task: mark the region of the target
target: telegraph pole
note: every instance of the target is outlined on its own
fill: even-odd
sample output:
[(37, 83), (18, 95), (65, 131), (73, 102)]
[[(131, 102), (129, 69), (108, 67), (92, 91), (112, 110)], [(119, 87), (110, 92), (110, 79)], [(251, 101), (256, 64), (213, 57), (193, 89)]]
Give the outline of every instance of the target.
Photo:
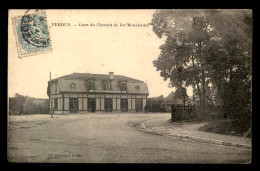
[(51, 71), (50, 74), (50, 97), (49, 95), (50, 108), (51, 118), (53, 118), (53, 112), (52, 114), (53, 110), (52, 112), (52, 105), (51, 98), (52, 92), (51, 94), (52, 90), (51, 92), (52, 88), (51, 81)]

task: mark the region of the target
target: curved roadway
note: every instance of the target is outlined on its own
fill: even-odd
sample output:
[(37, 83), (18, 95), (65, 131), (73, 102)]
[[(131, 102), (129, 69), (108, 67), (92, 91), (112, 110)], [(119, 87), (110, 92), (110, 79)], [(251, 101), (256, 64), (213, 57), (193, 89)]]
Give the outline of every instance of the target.
[(52, 119), (47, 115), (13, 116), (9, 117), (8, 138), (8, 160), (11, 162), (45, 162), (106, 163), (246, 163), (251, 161), (251, 151), (237, 148), (216, 145), (168, 137), (150, 134), (141, 131), (135, 126), (137, 122), (158, 118), (170, 118), (170, 114), (99, 114), (71, 115), (63, 116), (57, 115)]

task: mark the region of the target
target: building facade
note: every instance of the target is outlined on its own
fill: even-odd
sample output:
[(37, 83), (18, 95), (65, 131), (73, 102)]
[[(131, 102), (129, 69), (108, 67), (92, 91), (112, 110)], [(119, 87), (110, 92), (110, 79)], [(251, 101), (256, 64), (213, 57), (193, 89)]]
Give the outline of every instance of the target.
[(116, 75), (112, 72), (107, 75), (99, 74), (79, 73), (75, 73), (54, 79), (48, 82), (48, 86), (47, 93), (50, 99), (50, 109), (52, 113), (58, 114), (81, 113), (109, 112), (143, 112), (146, 104), (147, 98), (149, 94), (147, 84), (142, 81), (127, 77), (126, 76)]

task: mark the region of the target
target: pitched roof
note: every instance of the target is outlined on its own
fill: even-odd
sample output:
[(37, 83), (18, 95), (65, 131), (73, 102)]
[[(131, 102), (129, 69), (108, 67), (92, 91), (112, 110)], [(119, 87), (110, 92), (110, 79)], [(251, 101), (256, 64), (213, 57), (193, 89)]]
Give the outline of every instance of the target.
[[(73, 79), (67, 80), (61, 79), (57, 82), (59, 82), (59, 90), (62, 92), (87, 92), (88, 90), (88, 88), (85, 80), (71, 80)], [(71, 83), (74, 83), (75, 85), (75, 87), (73, 89), (70, 87)]]
[[(72, 74), (63, 76), (52, 80), (54, 82), (58, 83), (59, 91), (62, 92), (88, 92), (89, 87), (88, 83), (87, 85), (88, 80), (93, 79), (95, 80), (95, 90), (98, 91), (104, 91), (103, 82), (103, 80), (109, 79), (109, 75), (99, 74), (79, 73), (74, 73)], [(144, 94), (149, 94), (147, 84), (142, 81), (124, 76), (118, 75), (114, 75), (114, 77), (113, 81), (111, 85), (111, 90), (114, 91), (121, 91), (119, 85), (119, 81), (127, 81), (127, 93)], [(75, 86), (74, 88), (70, 88), (72, 83), (76, 85)]]
[[(82, 80), (90, 80), (88, 79), (103, 80), (108, 79), (109, 75), (103, 74), (99, 74), (83, 73), (72, 73), (74, 74), (66, 75), (55, 79), (65, 79)], [(114, 75), (114, 80), (124, 80), (132, 82), (144, 82), (142, 81), (128, 77), (119, 75)]]
[(127, 91), (128, 93), (143, 94), (149, 94), (148, 88), (146, 83), (136, 83), (130, 82), (132, 83), (127, 83)]

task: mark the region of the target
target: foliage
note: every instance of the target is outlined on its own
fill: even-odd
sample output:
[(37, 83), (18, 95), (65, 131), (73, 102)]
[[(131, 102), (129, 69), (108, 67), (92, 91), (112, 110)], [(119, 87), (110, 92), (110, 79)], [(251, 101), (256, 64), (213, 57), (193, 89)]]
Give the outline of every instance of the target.
[[(252, 84), (251, 86), (252, 78), (252, 16), (249, 11), (240, 10), (236, 10), (231, 13), (225, 12), (227, 11), (219, 12), (212, 16), (212, 26), (216, 28), (214, 32), (215, 36), (221, 37), (218, 41), (214, 41), (209, 45), (208, 50), (209, 52), (206, 59), (206, 63), (210, 66), (210, 77), (212, 82), (218, 90), (218, 93), (225, 105), (229, 107), (228, 117), (233, 121), (232, 125), (238, 129), (241, 133), (247, 131), (251, 126), (251, 112)], [(229, 28), (224, 26), (229, 23)]]
[[(241, 134), (240, 130), (236, 129), (238, 128), (233, 126), (233, 121), (231, 120), (219, 120), (217, 121), (211, 122), (207, 124), (200, 128), (198, 129), (202, 131), (217, 133), (220, 134), (226, 134), (230, 135), (243, 136), (243, 134)], [(250, 138), (251, 136), (251, 134), (244, 135), (247, 137)]]
[[(209, 20), (208, 18), (203, 16), (203, 10), (167, 10), (167, 18), (163, 9), (154, 14), (154, 18), (152, 22), (153, 28), (158, 37), (166, 36), (166, 40), (164, 44), (160, 47), (161, 52), (157, 60), (153, 61), (154, 65), (157, 69), (161, 71), (160, 73), (164, 80), (170, 79), (170, 86), (178, 87), (197, 86), (197, 90), (201, 105), (205, 105), (206, 97), (206, 87), (208, 83), (208, 68), (205, 64), (205, 56), (206, 52), (205, 46), (210, 39)], [(165, 27), (160, 27), (156, 22), (163, 22)]]
[(9, 98), (9, 114), (29, 114), (44, 113), (48, 113), (49, 109), (49, 104), (48, 99), (41, 100), (34, 98), (33, 98), (26, 96), (21, 95), (17, 93), (16, 92), (15, 97), (11, 98)]
[(157, 97), (149, 98), (148, 100), (153, 103), (163, 103), (165, 101), (163, 95), (161, 95)]
[(165, 37), (165, 43), (160, 47), (161, 51), (160, 55), (153, 63), (156, 68), (160, 73), (164, 80), (170, 79), (170, 86), (175, 87), (182, 87), (193, 86), (196, 90), (201, 106), (205, 106), (207, 90), (209, 84), (213, 86), (217, 89), (217, 95), (221, 98), (224, 105), (228, 106), (229, 117), (233, 122), (233, 126), (240, 128), (241, 133), (251, 127), (251, 103), (252, 87), (251, 83), (252, 79), (252, 12), (248, 10), (179, 10), (159, 10), (154, 13), (152, 22), (153, 30), (159, 38)]
[(185, 106), (187, 99), (188, 101), (187, 89), (183, 87), (177, 87), (177, 88), (174, 95), (174, 99), (181, 99), (183, 103), (183, 106)]
[(173, 92), (170, 92), (168, 96), (164, 98), (165, 100), (165, 102), (172, 103), (174, 102), (174, 94), (176, 94), (172, 91)]

